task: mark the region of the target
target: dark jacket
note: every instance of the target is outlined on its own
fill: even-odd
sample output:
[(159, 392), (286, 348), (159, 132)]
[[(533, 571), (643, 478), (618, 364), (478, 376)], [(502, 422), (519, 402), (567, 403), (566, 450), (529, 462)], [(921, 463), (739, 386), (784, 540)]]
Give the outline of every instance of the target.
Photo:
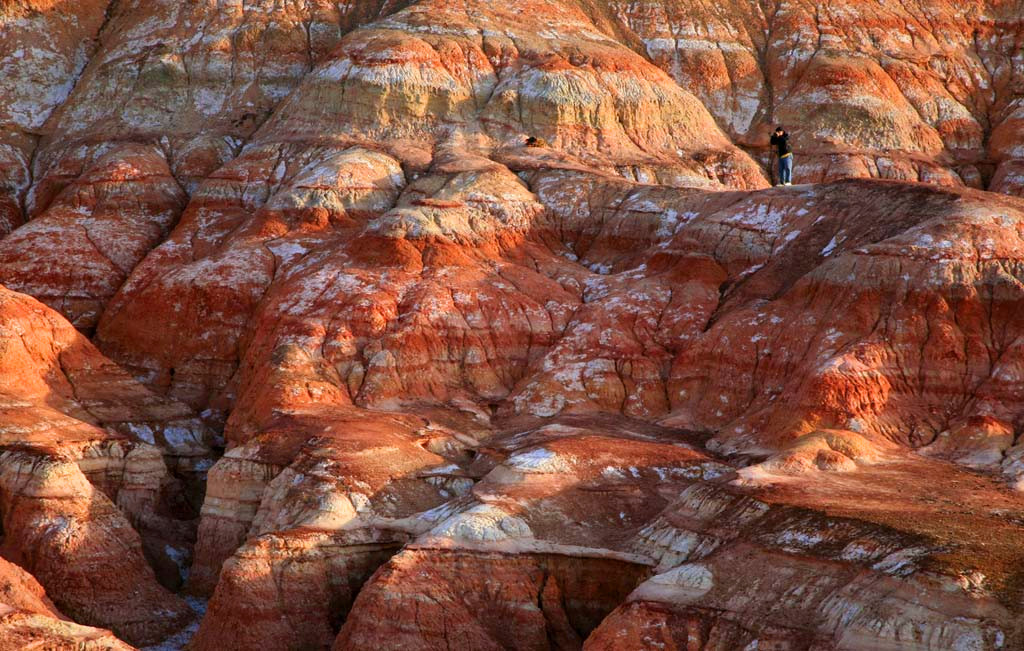
[(784, 132), (780, 135), (772, 134), (770, 143), (772, 147), (776, 147), (778, 156), (781, 158), (792, 153), (792, 149), (789, 143), (789, 136), (788, 132)]

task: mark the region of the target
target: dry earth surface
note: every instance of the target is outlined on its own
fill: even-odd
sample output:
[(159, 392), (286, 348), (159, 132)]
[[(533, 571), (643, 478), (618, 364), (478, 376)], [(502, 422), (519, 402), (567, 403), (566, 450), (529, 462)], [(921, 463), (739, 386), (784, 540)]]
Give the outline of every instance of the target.
[[(765, 651), (1024, 651), (1024, 3), (1020, 0), (518, 0), (0, 0), (0, 651), (61, 650)], [(773, 188), (768, 133), (787, 124), (797, 151), (797, 186)]]

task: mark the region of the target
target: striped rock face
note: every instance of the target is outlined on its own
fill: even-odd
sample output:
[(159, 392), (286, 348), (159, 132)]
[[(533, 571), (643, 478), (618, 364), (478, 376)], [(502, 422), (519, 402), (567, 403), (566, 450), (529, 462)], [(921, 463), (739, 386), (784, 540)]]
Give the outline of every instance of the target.
[(1024, 51), (1019, 48), (1024, 22), (1018, 8), (1002, 2), (947, 2), (943, 0), (802, 3), (785, 0), (766, 2), (731, 0), (722, 3), (666, 1), (624, 2), (607, 2), (618, 21), (638, 38), (646, 55), (704, 103), (715, 119), (737, 144), (760, 149), (775, 124), (786, 125), (798, 143), (802, 178), (818, 181), (852, 176), (917, 180), (946, 185), (965, 185), (1020, 195), (1021, 128)]
[[(1024, 590), (1024, 198), (1024, 15), (1014, 2), (845, 2), (620, 0), (90, 1), (0, 0), (0, 564), (0, 649), (309, 650), (567, 650), (1006, 651), (1024, 648)], [(773, 188), (768, 137), (777, 123), (791, 130), (799, 186)]]
[(186, 561), (195, 531), (188, 516), (186, 480), (197, 483), (211, 462), (212, 434), (185, 406), (149, 391), (103, 355), (61, 316), (30, 297), (4, 289), (0, 291), (0, 517), (3, 555), (32, 574), (6, 586), (0, 595), (2, 643), (36, 640), (70, 649), (79, 640), (89, 648), (122, 648), (111, 634), (63, 621), (67, 615), (79, 623), (112, 629), (120, 638), (141, 643), (158, 642), (189, 622), (193, 615), (186, 603), (169, 590), (182, 582), (175, 560)]
[(49, 648), (60, 649), (83, 649), (91, 651), (108, 650), (127, 651), (133, 648), (119, 640), (111, 632), (77, 624), (64, 618), (46, 596), (44, 590), (34, 578), (18, 566), (5, 560), (0, 560), (0, 644), (0, 648), (9, 651), (31, 648), (42, 642)]

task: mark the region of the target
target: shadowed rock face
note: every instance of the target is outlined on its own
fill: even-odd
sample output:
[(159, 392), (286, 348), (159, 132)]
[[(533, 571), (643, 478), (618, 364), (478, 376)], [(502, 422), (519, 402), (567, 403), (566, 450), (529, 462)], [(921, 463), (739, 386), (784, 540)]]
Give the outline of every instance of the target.
[[(835, 3), (518, 1), (122, 2), (5, 2), (0, 12), (0, 326), (0, 651), (10, 648), (249, 650), (253, 649), (790, 650), (1024, 649), (1020, 563), (1024, 553), (1024, 217), (1021, 113), (1021, 6), (1004, 2)], [(779, 122), (792, 129), (800, 186), (769, 189), (767, 134)]]
[(129, 650), (133, 648), (118, 640), (110, 631), (83, 626), (70, 621), (60, 614), (46, 596), (42, 587), (24, 570), (5, 560), (0, 560), (0, 649), (7, 651), (17, 651), (45, 644), (45, 648), (62, 650), (83, 649), (92, 651), (107, 650)]
[(78, 78), (96, 50), (96, 39), (104, 22), (104, 11), (109, 3), (105, 0), (70, 3), (58, 0), (33, 0), (26, 2), (5, 2), (0, 8), (0, 90), (5, 100), (0, 111), (0, 231), (5, 234), (23, 222), (25, 217), (25, 197), (33, 183), (33, 157), (49, 115), (66, 101)]
[[(44, 212), (2, 242), (0, 249), (0, 265), (5, 282), (10, 289), (27, 292), (59, 310), (78, 328), (88, 332), (94, 327), (105, 304), (149, 250), (166, 236), (181, 210), (185, 197), (158, 148), (127, 145), (116, 147), (93, 161), (76, 161), (85, 171), (52, 200)], [(57, 259), (83, 271), (70, 277), (56, 263)]]
[[(193, 528), (174, 514), (175, 495), (183, 499), (182, 483), (169, 475), (168, 465), (184, 480), (209, 460), (209, 433), (185, 406), (150, 392), (102, 355), (62, 317), (31, 298), (4, 289), (0, 291), (0, 405), (0, 521), (2, 525), (2, 554), (35, 575), (64, 613), (82, 623), (110, 628), (128, 641), (157, 642), (186, 623), (192, 612), (156, 579), (181, 584), (174, 556), (187, 557)], [(33, 630), (52, 628), (55, 636), (93, 635), (84, 630), (24, 617), (10, 620), (12, 640)], [(7, 606), (25, 610), (16, 600)]]

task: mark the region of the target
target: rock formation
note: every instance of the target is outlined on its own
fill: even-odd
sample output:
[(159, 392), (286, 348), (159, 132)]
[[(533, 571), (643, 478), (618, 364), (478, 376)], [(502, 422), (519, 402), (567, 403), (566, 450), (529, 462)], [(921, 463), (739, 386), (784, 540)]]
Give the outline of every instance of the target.
[[(179, 516), (188, 497), (184, 482), (194, 482), (210, 460), (210, 435), (205, 426), (182, 405), (152, 393), (103, 356), (61, 316), (29, 297), (0, 289), (0, 403), (4, 419), (0, 425), (0, 514), (3, 556), (28, 570), (46, 587), (56, 606), (78, 622), (110, 628), (129, 641), (156, 642), (181, 626), (191, 615), (191, 609), (158, 582), (154, 567), (172, 586), (182, 580), (174, 558), (187, 559), (195, 526)], [(177, 471), (177, 479), (169, 473), (168, 466)]]
[(80, 649), (86, 651), (115, 650), (129, 650), (133, 648), (116, 639), (109, 631), (83, 626), (70, 621), (60, 614), (46, 596), (42, 587), (20, 567), (0, 558), (0, 649), (7, 651), (19, 651), (30, 648), (42, 648), (60, 650)]
[(1018, 6), (997, 2), (946, 3), (931, 0), (821, 3), (729, 1), (722, 3), (657, 0), (640, 4), (615, 0), (609, 3), (618, 20), (642, 42), (642, 51), (702, 101), (737, 144), (760, 149), (774, 124), (787, 124), (799, 143), (804, 178), (822, 181), (854, 175), (981, 187), (1012, 194), (1020, 194), (1022, 77), (1020, 42), (1024, 21)]
[[(756, 2), (541, 0), (226, 2), (9, 0), (0, 14), (0, 320), (0, 649), (233, 649), (802, 650), (1023, 649), (1024, 405), (1024, 205), (1023, 10), (1016, 2)], [(772, 188), (767, 134), (779, 122), (793, 131), (799, 186)]]
[(0, 233), (5, 234), (24, 221), (26, 196), (34, 179), (33, 158), (49, 115), (66, 101), (78, 78), (94, 53), (98, 34), (104, 23), (107, 1), (89, 0), (74, 4), (49, 0), (31, 0), (26, 2), (5, 2), (0, 9), (0, 91), (4, 98), (0, 113)]

